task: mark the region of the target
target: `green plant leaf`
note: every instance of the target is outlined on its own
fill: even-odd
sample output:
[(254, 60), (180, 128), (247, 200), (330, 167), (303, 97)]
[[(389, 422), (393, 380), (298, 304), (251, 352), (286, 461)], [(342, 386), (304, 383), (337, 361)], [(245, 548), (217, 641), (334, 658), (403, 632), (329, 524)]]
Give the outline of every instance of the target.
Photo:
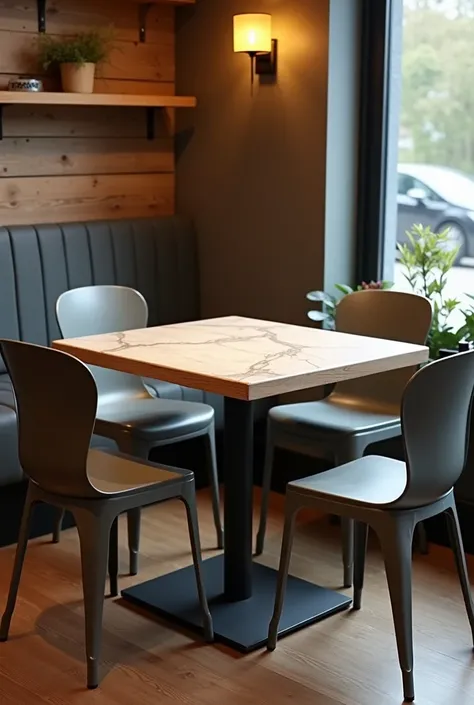
[(72, 63), (80, 65), (87, 63), (92, 63), (96, 64), (105, 61), (112, 49), (113, 33), (111, 29), (103, 29), (80, 33), (73, 37), (64, 37), (56, 38), (46, 34), (42, 35), (36, 40), (39, 50), (40, 62), (46, 70), (51, 66), (56, 66), (65, 63)]
[(345, 295), (348, 295), (354, 292), (353, 288), (347, 285), (339, 284), (335, 284), (335, 288), (339, 291)]
[(327, 313), (320, 311), (314, 310), (310, 310), (307, 314), (310, 319), (317, 322), (325, 321), (329, 319), (330, 317)]
[(312, 291), (307, 294), (306, 297), (309, 301), (327, 303), (328, 301), (332, 303), (331, 297), (325, 292), (323, 291)]

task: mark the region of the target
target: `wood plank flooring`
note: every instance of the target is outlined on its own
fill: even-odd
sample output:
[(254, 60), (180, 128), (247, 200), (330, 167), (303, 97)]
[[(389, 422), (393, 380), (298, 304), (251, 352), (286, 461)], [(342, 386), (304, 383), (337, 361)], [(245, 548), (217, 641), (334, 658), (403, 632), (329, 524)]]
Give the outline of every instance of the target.
[[(402, 703), (401, 685), (385, 577), (377, 546), (371, 542), (363, 607), (360, 613), (342, 613), (280, 641), (277, 650), (270, 655), (264, 650), (244, 657), (224, 647), (205, 645), (188, 633), (180, 632), (125, 606), (119, 599), (105, 601), (102, 683), (98, 690), (89, 692), (84, 688), (83, 623), (78, 542), (75, 530), (64, 531), (60, 545), (52, 545), (43, 538), (30, 543), (9, 643), (0, 645), (0, 705), (67, 705), (142, 705), (176, 703), (180, 705), (392, 705)], [(423, 705), (466, 705), (474, 703), (474, 666), (471, 637), (449, 551), (432, 545), (429, 557), (414, 557), (414, 611), (417, 703)], [(182, 505), (174, 502), (144, 511), (142, 535), (141, 570), (138, 578), (122, 577), (121, 587), (164, 573), (191, 562)], [(292, 565), (293, 574), (337, 588), (341, 579), (338, 528), (328, 526), (327, 519), (304, 514), (300, 518)], [(267, 550), (261, 561), (276, 567), (280, 545), (282, 498), (274, 497), (269, 527)], [(209, 495), (200, 493), (199, 506), (204, 555), (213, 555), (214, 537)], [(14, 547), (0, 549), (0, 595), (2, 611), (10, 576)], [(127, 569), (125, 526), (121, 524), (121, 567)], [(470, 559), (470, 573), (474, 579), (474, 561)]]

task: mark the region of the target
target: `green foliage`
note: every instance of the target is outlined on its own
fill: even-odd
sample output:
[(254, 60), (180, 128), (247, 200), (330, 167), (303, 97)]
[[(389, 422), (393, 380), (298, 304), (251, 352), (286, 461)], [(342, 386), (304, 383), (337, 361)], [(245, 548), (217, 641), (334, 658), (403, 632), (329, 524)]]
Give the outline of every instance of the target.
[(105, 60), (111, 51), (112, 35), (110, 31), (101, 31), (91, 31), (79, 34), (74, 37), (54, 38), (49, 35), (41, 35), (38, 41), (39, 47), (40, 60), (43, 66), (47, 70), (50, 66), (54, 66), (66, 63), (72, 63), (82, 65), (86, 63), (92, 63), (96, 64)]
[(354, 291), (359, 291), (372, 289), (381, 290), (392, 288), (393, 282), (381, 280), (381, 281), (362, 282), (355, 289), (347, 285), (340, 284), (336, 284), (335, 288), (343, 295), (338, 298), (323, 291), (313, 291), (308, 293), (306, 297), (309, 301), (322, 303), (322, 310), (310, 310), (307, 315), (312, 320), (316, 322), (324, 322), (326, 328), (333, 330), (335, 327), (336, 308), (341, 299), (345, 296), (354, 293)]
[(438, 355), (440, 349), (445, 348), (456, 349), (463, 336), (462, 329), (456, 332), (449, 323), (450, 314), (459, 306), (459, 301), (446, 297), (445, 292), (448, 274), (455, 262), (459, 249), (449, 249), (449, 228), (440, 233), (434, 233), (431, 228), (420, 225), (414, 225), (411, 231), (407, 231), (408, 244), (398, 245), (400, 260), (404, 268), (404, 275), (414, 293), (424, 296), (432, 302), (433, 314), (431, 329), (428, 338), (431, 359), (435, 359)]
[[(465, 319), (465, 323), (458, 333), (463, 337), (461, 338), (474, 343), (474, 306), (472, 303), (469, 308), (463, 310), (463, 314)], [(466, 294), (467, 297), (473, 301), (474, 301), (474, 295)]]

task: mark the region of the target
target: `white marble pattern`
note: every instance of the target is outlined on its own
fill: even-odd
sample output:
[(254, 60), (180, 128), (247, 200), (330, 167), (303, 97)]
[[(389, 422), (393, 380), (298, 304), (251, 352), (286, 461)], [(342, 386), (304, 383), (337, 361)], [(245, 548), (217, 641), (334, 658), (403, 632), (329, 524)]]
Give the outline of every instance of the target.
[(428, 359), (428, 349), (422, 346), (332, 332), (305, 327), (233, 316), (220, 318), (54, 342), (52, 346), (70, 353), (87, 363), (159, 379), (241, 399), (251, 400), (304, 389), (420, 363)]

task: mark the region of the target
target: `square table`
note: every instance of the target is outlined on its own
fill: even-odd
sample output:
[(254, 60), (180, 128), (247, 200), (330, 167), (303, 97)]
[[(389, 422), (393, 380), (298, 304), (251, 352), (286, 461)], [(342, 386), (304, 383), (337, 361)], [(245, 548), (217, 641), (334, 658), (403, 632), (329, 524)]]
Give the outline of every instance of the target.
[[(274, 601), (276, 571), (252, 561), (253, 428), (252, 401), (422, 363), (428, 359), (428, 349), (422, 346), (235, 316), (219, 318), (66, 340), (55, 341), (52, 346), (75, 356), (86, 363), (224, 395), (224, 420), (225, 547), (223, 555), (203, 561), (204, 577), (217, 639), (243, 652), (250, 651), (265, 644)], [(191, 566), (122, 591), (124, 599), (160, 615), (195, 628), (200, 626), (201, 619), (193, 570)], [(290, 576), (279, 634), (284, 635), (348, 607), (351, 601), (347, 596)]]

